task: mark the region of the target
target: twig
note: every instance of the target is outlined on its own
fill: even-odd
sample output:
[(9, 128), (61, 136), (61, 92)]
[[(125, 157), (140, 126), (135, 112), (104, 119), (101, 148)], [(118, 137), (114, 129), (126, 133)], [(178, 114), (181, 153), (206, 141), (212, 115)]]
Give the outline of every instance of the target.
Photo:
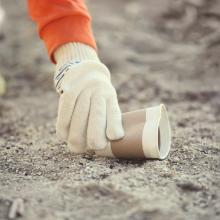
[(24, 204), (23, 199), (19, 198), (18, 198), (13, 201), (9, 211), (8, 218), (10, 219), (14, 219), (18, 216), (23, 216), (24, 212)]

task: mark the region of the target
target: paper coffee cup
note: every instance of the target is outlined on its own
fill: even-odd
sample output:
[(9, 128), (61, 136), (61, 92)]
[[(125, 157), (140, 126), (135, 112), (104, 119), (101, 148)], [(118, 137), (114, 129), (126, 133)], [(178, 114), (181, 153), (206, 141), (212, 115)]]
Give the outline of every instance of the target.
[(121, 139), (110, 142), (106, 148), (102, 150), (98, 150), (95, 152), (97, 155), (109, 157), (122, 158), (131, 159), (140, 158), (150, 158), (165, 159), (168, 155), (170, 150), (171, 142), (171, 131), (168, 117), (167, 112), (165, 106), (162, 104), (158, 106), (125, 113), (122, 114), (122, 121), (125, 132), (125, 136)]

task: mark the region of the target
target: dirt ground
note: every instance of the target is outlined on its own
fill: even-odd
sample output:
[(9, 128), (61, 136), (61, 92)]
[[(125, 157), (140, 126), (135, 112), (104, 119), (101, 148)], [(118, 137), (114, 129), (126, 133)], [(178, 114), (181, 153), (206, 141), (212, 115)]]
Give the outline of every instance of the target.
[(25, 220), (45, 219), (62, 220), (74, 219), (81, 220), (93, 219), (100, 220), (143, 220), (220, 219), (220, 74), (220, 0), (157, 0), (137, 0), (86, 1), (93, 17), (94, 29), (101, 59), (111, 70), (113, 83), (117, 89), (121, 108), (123, 112), (158, 104), (162, 102), (167, 106), (172, 128), (172, 148), (169, 157), (163, 161), (153, 160), (135, 161), (101, 158), (89, 155), (76, 155), (69, 152), (64, 143), (58, 140), (55, 135), (55, 125), (58, 97), (53, 87), (52, 75), (54, 67), (48, 60), (44, 46), (37, 36), (35, 26), (26, 15), (25, 0), (13, 1), (4, 0), (3, 5), (7, 13), (7, 19), (5, 23), (5, 38), (0, 41), (0, 70), (7, 80), (8, 88), (6, 96), (0, 98), (0, 219), (6, 219), (13, 200), (18, 197), (24, 199), (24, 215), (18, 219)]

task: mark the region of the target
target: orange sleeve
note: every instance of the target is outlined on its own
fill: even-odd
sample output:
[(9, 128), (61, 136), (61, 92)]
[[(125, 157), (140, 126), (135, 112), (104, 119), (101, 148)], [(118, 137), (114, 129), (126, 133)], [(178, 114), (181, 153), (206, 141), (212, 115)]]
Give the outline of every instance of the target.
[(39, 36), (44, 42), (48, 51), (49, 56), (54, 63), (53, 54), (56, 48), (65, 43), (72, 42), (78, 42), (86, 44), (96, 49), (96, 44), (93, 35), (91, 25), (91, 18), (85, 5), (83, 0), (28, 0), (28, 7), (29, 13), (31, 17), (36, 23), (38, 27)]

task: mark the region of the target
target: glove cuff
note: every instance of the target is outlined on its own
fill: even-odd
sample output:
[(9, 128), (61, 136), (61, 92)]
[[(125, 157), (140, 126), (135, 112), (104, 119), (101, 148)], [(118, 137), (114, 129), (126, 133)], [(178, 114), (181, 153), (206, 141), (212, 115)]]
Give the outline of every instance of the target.
[(57, 49), (54, 53), (54, 57), (56, 62), (57, 62), (57, 66), (58, 68), (62, 66), (71, 60), (72, 61), (78, 62), (85, 61), (95, 61), (100, 62), (100, 61), (95, 50), (91, 47), (85, 44), (81, 43), (75, 43), (71, 42), (73, 43), (68, 43), (64, 44)]

